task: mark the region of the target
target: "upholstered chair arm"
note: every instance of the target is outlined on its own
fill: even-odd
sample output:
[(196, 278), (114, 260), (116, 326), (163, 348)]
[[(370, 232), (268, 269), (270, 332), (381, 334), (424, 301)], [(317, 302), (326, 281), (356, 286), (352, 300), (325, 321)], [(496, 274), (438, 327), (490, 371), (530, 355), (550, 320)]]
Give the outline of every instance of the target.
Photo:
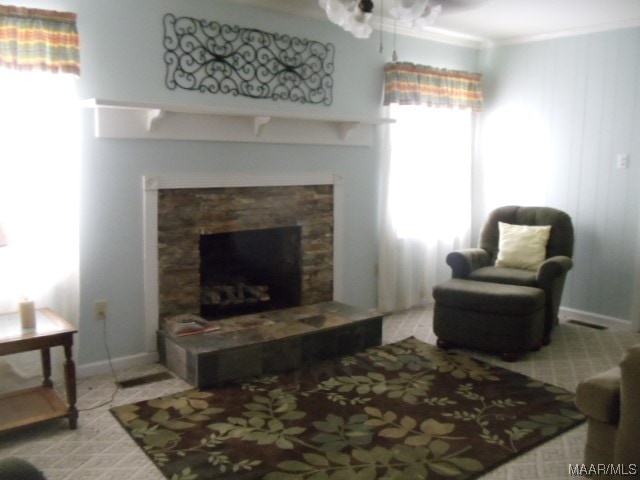
[(618, 423), (620, 415), (620, 394), (621, 372), (619, 367), (614, 368), (590, 377), (580, 383), (577, 388), (576, 393), (576, 404), (579, 410), (586, 416), (603, 423), (614, 425)]
[(490, 265), (491, 261), (489, 253), (485, 250), (480, 248), (471, 248), (454, 251), (448, 254), (446, 258), (446, 262), (452, 268), (452, 278), (466, 278), (475, 269)]
[(635, 464), (640, 466), (640, 451), (638, 447), (640, 436), (640, 410), (637, 406), (640, 402), (640, 343), (629, 350), (620, 365), (621, 375), (621, 404), (619, 430), (616, 437), (614, 462), (618, 462), (622, 464)]
[(538, 270), (537, 275), (537, 283), (542, 288), (550, 288), (554, 280), (562, 277), (572, 268), (573, 264), (572, 259), (566, 256), (554, 256), (545, 260)]

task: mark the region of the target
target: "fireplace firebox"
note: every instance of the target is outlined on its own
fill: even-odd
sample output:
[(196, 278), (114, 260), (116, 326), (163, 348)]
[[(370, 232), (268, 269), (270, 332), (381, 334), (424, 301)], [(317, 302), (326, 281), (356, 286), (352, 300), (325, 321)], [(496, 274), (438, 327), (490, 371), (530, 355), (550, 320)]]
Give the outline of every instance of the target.
[(302, 305), (302, 271), (301, 226), (281, 227), (200, 235), (200, 315), (210, 321), (229, 317)]

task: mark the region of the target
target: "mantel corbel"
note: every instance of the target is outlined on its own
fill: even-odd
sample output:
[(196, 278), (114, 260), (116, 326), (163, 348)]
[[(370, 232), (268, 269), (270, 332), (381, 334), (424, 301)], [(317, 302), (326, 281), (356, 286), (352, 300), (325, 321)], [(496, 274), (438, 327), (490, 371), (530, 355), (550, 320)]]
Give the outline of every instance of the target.
[(157, 108), (152, 108), (147, 110), (147, 131), (152, 131), (156, 125), (161, 119), (165, 117), (167, 111)]
[(270, 116), (258, 116), (254, 117), (254, 134), (256, 138), (260, 137), (263, 129), (265, 125), (271, 121), (272, 117)]

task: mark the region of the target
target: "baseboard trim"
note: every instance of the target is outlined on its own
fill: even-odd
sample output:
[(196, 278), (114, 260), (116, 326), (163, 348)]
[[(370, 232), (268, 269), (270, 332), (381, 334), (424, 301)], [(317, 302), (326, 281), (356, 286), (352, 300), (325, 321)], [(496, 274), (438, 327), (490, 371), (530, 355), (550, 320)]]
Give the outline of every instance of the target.
[(559, 311), (559, 316), (560, 320), (573, 319), (613, 329), (633, 331), (632, 323), (627, 320), (620, 319), (615, 317), (601, 315), (574, 309), (561, 307)]
[[(158, 352), (151, 352), (149, 353), (142, 353), (134, 355), (112, 359), (113, 368), (117, 372), (120, 370), (132, 367), (158, 362)], [(111, 373), (111, 369), (108, 360), (80, 365), (76, 368), (77, 378), (84, 378), (100, 374)]]

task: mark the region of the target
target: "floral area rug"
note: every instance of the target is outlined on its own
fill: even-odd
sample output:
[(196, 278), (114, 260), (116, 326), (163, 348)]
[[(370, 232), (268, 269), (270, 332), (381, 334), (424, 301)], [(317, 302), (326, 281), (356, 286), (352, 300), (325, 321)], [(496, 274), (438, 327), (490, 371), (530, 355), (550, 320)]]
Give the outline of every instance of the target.
[(169, 480), (224, 479), (311, 480), (432, 479), (472, 479), (577, 425), (585, 419), (573, 405), (573, 394), (565, 390), (460, 354), (446, 353), (413, 337), (400, 342), (369, 349), (359, 354), (317, 364), (302, 370), (226, 384), (206, 391), (190, 390), (179, 394), (113, 408), (112, 413)]

